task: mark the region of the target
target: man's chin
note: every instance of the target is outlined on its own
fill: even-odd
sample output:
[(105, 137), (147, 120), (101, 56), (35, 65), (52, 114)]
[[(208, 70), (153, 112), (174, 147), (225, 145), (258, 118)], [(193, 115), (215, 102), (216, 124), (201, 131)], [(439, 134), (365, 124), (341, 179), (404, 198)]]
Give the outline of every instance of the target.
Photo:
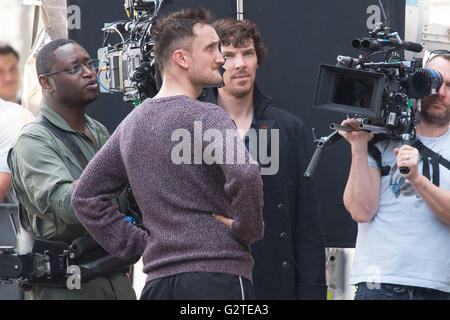
[(88, 96), (86, 95), (83, 100), (84, 100), (84, 104), (87, 105), (93, 102), (98, 99), (99, 95), (98, 91), (96, 94), (93, 94)]
[(219, 77), (212, 79), (208, 81), (204, 81), (203, 84), (203, 86), (218, 86), (222, 84), (223, 82), (222, 77)]
[(252, 87), (250, 86), (235, 86), (227, 85), (225, 82), (225, 90), (226, 90), (232, 95), (238, 98), (241, 97), (243, 97), (247, 95), (252, 91)]
[(424, 121), (430, 124), (439, 126), (443, 126), (448, 125), (448, 124), (450, 120), (450, 114), (442, 112), (433, 112), (427, 111), (429, 112), (422, 112), (421, 117)]
[(17, 90), (7, 90), (9, 91), (5, 91), (0, 94), (0, 98), (1, 96), (3, 100), (10, 101), (16, 98), (16, 94)]

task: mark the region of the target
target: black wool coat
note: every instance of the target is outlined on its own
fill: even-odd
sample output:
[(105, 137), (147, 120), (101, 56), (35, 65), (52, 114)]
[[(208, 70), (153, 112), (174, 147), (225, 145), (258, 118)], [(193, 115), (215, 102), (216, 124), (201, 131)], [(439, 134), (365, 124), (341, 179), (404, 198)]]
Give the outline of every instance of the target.
[[(255, 85), (254, 94), (254, 112), (256, 120), (256, 129), (268, 129), (268, 150), (274, 151), (274, 141), (270, 140), (272, 129), (279, 129), (279, 171), (274, 175), (262, 175), (264, 196), (263, 216), (265, 225), (264, 238), (252, 245), (252, 255), (254, 259), (253, 282), (257, 299), (326, 299), (325, 260), (325, 249), (323, 231), (320, 223), (317, 194), (311, 182), (302, 177), (310, 158), (310, 147), (312, 138), (305, 134), (303, 120), (288, 112), (273, 106), (271, 98), (265, 95)], [(217, 89), (204, 89), (199, 100), (217, 104)], [(263, 168), (261, 162), (258, 156), (258, 161)]]

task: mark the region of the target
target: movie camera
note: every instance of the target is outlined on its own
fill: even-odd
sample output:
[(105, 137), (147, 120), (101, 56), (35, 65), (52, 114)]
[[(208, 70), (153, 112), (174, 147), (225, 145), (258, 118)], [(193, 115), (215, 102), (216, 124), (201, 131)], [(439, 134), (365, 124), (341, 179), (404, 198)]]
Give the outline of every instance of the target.
[[(415, 127), (420, 106), (420, 99), (426, 96), (434, 94), (439, 89), (443, 82), (442, 75), (437, 71), (422, 66), (422, 59), (402, 60), (401, 51), (406, 50), (417, 52), (422, 52), (422, 45), (402, 40), (397, 32), (393, 32), (389, 28), (381, 23), (368, 33), (370, 37), (352, 40), (352, 46), (365, 52), (357, 58), (339, 55), (337, 59), (338, 63), (334, 65), (321, 64), (319, 72), (314, 101), (314, 107), (318, 109), (327, 110), (344, 113), (350, 118), (358, 119), (360, 129), (377, 134), (387, 139), (397, 139), (407, 143), (416, 139)], [(304, 175), (307, 178), (311, 178), (319, 162), (324, 147), (335, 142), (340, 139), (339, 130), (353, 131), (353, 129), (332, 122), (329, 127), (335, 131), (329, 136), (318, 139), (314, 137), (316, 146), (316, 150)], [(371, 60), (381, 53), (384, 60), (375, 62)]]
[[(123, 5), (129, 20), (122, 20), (110, 23), (106, 23), (102, 30), (104, 33), (104, 38), (102, 46), (97, 52), (100, 63), (98, 74), (98, 79), (101, 92), (111, 93), (118, 92), (122, 93), (124, 101), (130, 101), (137, 105), (146, 98), (155, 96), (161, 84), (161, 79), (156, 63), (153, 50), (154, 42), (151, 36), (151, 27), (155, 24), (155, 20), (159, 13), (166, 3), (170, 3), (173, 1), (155, 0), (125, 0)], [(112, 34), (117, 34), (121, 40), (114, 44), (108, 43)]]

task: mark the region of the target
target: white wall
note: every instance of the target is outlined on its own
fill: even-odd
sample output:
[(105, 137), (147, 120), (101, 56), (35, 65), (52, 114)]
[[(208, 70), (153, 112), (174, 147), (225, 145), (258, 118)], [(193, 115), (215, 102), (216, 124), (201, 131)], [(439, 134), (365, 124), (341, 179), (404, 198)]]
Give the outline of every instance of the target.
[(426, 59), (428, 55), (428, 51), (436, 49), (445, 49), (450, 50), (450, 0), (406, 0), (406, 9), (405, 40), (421, 43), (424, 47), (423, 52), (419, 54), (407, 53), (406, 58), (410, 59), (414, 56), (419, 56)]

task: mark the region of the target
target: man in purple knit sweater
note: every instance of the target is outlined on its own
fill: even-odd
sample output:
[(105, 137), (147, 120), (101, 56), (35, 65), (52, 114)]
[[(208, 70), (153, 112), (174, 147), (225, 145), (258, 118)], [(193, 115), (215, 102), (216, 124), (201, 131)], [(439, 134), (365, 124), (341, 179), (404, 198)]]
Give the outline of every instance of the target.
[[(219, 38), (211, 25), (213, 18), (205, 9), (186, 9), (159, 20), (151, 31), (155, 42), (155, 58), (163, 76), (162, 90), (152, 99), (147, 99), (124, 119), (106, 144), (91, 161), (80, 178), (73, 195), (72, 204), (81, 222), (94, 238), (111, 254), (120, 257), (142, 255), (147, 281), (140, 299), (254, 299), (252, 280), (253, 260), (250, 253), (250, 244), (263, 237), (262, 203), (262, 182), (257, 163), (249, 157), (241, 139), (229, 139), (230, 132), (236, 131), (236, 127), (225, 111), (216, 105), (197, 101), (203, 86), (220, 84), (222, 80), (219, 68), (224, 62), (218, 48)], [(142, 214), (146, 231), (128, 222), (111, 202), (129, 182)], [(244, 161), (229, 161), (239, 159), (239, 151), (244, 152)]]

